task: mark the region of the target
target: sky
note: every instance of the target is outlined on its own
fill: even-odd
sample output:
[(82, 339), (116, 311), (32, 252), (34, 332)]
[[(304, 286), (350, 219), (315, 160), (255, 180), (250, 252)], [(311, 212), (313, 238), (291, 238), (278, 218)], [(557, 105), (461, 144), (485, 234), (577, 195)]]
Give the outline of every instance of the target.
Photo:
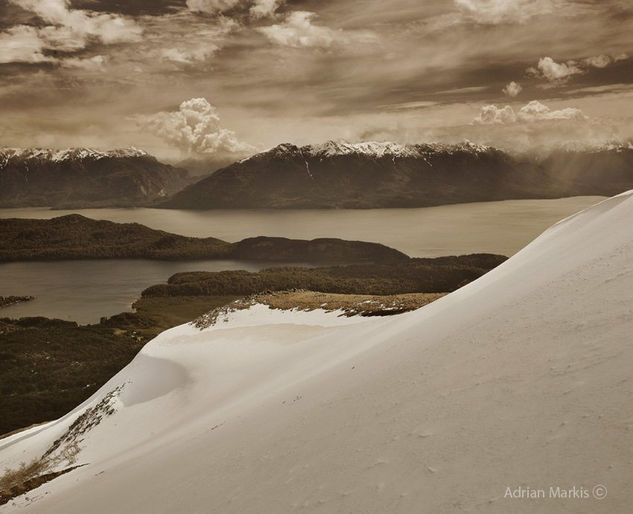
[(405, 143), (474, 141), (516, 151), (541, 150), (560, 145), (596, 145), (633, 139), (633, 1), (621, 0), (0, 0), (0, 146), (45, 147), (89, 146), (101, 149), (136, 146), (167, 160), (192, 159), (222, 160), (238, 158), (287, 142), (303, 145), (334, 139), (350, 142), (373, 140)]

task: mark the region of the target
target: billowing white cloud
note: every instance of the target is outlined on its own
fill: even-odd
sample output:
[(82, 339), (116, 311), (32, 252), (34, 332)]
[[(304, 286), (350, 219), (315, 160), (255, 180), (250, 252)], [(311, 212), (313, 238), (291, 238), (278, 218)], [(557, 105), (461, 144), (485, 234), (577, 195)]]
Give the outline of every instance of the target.
[(39, 16), (48, 25), (37, 27), (20, 25), (12, 27), (0, 33), (2, 52), (0, 58), (1, 62), (59, 62), (59, 60), (44, 54), (48, 50), (74, 52), (85, 48), (91, 38), (106, 44), (139, 41), (142, 30), (133, 19), (122, 16), (76, 9), (71, 8), (68, 0), (11, 0), (9, 1)]
[(486, 105), (482, 107), (479, 116), (475, 118), (474, 123), (487, 125), (492, 124), (502, 124), (527, 123), (545, 121), (584, 121), (588, 119), (579, 108), (566, 108), (558, 110), (553, 110), (548, 107), (537, 100), (533, 100), (524, 106), (516, 113), (508, 104), (504, 107), (498, 107), (495, 105)]
[(574, 75), (582, 74), (583, 70), (579, 67), (577, 62), (571, 61), (567, 61), (567, 63), (557, 63), (550, 57), (544, 57), (539, 60), (536, 68), (529, 68), (527, 73), (544, 78), (550, 82), (555, 83), (563, 83), (569, 80)]
[(328, 48), (336, 44), (357, 43), (370, 42), (374, 40), (373, 34), (367, 31), (346, 31), (313, 24), (316, 13), (303, 11), (290, 12), (282, 23), (256, 29), (266, 36), (269, 40), (278, 45), (296, 48)]
[(529, 75), (536, 77), (545, 79), (553, 84), (565, 84), (572, 76), (582, 74), (587, 72), (589, 68), (604, 68), (614, 63), (628, 58), (628, 54), (620, 54), (614, 57), (604, 54), (588, 57), (579, 61), (574, 61), (570, 60), (565, 63), (557, 63), (550, 57), (544, 57), (540, 59), (536, 67), (531, 67), (526, 70)]
[(235, 132), (220, 127), (220, 119), (216, 107), (211, 104), (204, 98), (192, 98), (181, 103), (177, 111), (167, 112), (160, 112), (152, 115), (140, 116), (136, 119), (139, 124), (167, 142), (188, 154), (242, 154), (253, 150), (252, 146), (238, 140)]
[(478, 23), (485, 24), (516, 23), (522, 23), (535, 16), (547, 14), (553, 11), (557, 0), (454, 0), (455, 5), (462, 13)]
[(518, 83), (514, 81), (512, 81), (503, 88), (503, 93), (507, 96), (512, 97), (516, 97), (522, 90), (522, 86)]
[(500, 124), (513, 123), (517, 121), (516, 113), (508, 104), (504, 107), (498, 107), (495, 105), (486, 105), (481, 108), (479, 116), (474, 120), (476, 123), (487, 124)]

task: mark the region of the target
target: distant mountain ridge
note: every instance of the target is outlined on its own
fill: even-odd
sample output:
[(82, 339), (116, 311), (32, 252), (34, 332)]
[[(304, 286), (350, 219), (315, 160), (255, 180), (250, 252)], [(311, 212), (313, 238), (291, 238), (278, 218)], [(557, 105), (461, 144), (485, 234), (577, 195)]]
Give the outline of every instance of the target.
[(163, 163), (144, 151), (133, 147), (104, 151), (87, 148), (50, 149), (32, 148), (0, 148), (0, 207), (50, 206), (65, 208), (151, 206), (188, 209), (295, 208), (367, 208), (422, 207), (456, 203), (538, 198), (551, 198), (586, 195), (613, 195), (633, 187), (633, 143), (616, 143), (592, 147), (570, 145), (538, 155), (521, 155), (466, 141), (459, 144), (403, 144), (388, 142), (345, 143), (329, 141), (322, 144), (299, 146), (286, 143), (231, 164), (196, 182), (184, 169)]
[(4, 168), (10, 159), (42, 159), (57, 162), (65, 161), (75, 159), (92, 159), (96, 160), (108, 158), (145, 157), (150, 155), (143, 150), (132, 147), (102, 151), (84, 147), (72, 147), (64, 149), (36, 148), (0, 148), (0, 156), (2, 160), (0, 163), (0, 169)]
[[(422, 157), (439, 152), (450, 153), (462, 151), (476, 154), (494, 150), (494, 148), (489, 146), (476, 144), (469, 141), (454, 145), (450, 145), (438, 143), (412, 144), (402, 144), (390, 142), (372, 142), (348, 143), (329, 141), (322, 144), (308, 145), (300, 147), (287, 143), (281, 144), (268, 151), (278, 155), (286, 153), (297, 153), (304, 156), (317, 157), (334, 157), (352, 155), (366, 156), (378, 158), (386, 156), (395, 157)], [(252, 158), (252, 157), (240, 161), (244, 162)]]
[(144, 151), (131, 147), (131, 148), (102, 151), (86, 148), (51, 149), (33, 148), (0, 148), (0, 207), (29, 206), (84, 207), (129, 206), (148, 205), (158, 199), (165, 198), (181, 189), (190, 182), (187, 171), (160, 162)]
[(431, 143), (406, 145), (384, 142), (369, 142), (350, 144), (331, 141), (318, 145), (298, 146), (286, 143), (237, 162), (186, 188), (161, 205), (168, 208), (200, 209), (231, 208), (361, 208), (422, 207), (455, 203), (535, 198), (550, 198), (585, 195), (613, 195), (633, 187), (633, 148), (630, 144), (580, 150), (568, 149), (556, 151), (539, 158), (514, 155), (492, 147), (469, 142), (453, 145)]

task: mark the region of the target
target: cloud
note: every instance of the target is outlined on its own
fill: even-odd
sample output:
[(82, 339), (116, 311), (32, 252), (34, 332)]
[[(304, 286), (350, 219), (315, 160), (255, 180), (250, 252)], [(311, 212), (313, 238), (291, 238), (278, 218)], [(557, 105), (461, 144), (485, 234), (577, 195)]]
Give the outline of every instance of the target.
[(237, 9), (244, 11), (248, 10), (249, 14), (254, 18), (262, 18), (272, 16), (284, 0), (187, 0), (186, 5), (189, 10), (195, 12), (199, 12), (211, 14), (217, 14)]
[(454, 0), (455, 5), (462, 13), (477, 23), (494, 25), (504, 23), (523, 23), (534, 16), (543, 15), (550, 13), (554, 10), (555, 4), (555, 0)]
[(633, 93), (633, 84), (627, 83), (616, 83), (614, 84), (608, 84), (584, 87), (570, 90), (564, 92), (565, 95), (611, 95), (628, 94)]
[(216, 44), (211, 40), (201, 39), (199, 43), (195, 44), (187, 45), (176, 47), (165, 48), (160, 51), (161, 58), (178, 64), (191, 65), (198, 63), (205, 62), (213, 56), (220, 50), (220, 46)]
[(522, 91), (522, 87), (519, 83), (512, 81), (503, 88), (503, 93), (507, 96), (511, 97), (515, 97)]
[(600, 54), (602, 55), (592, 56), (584, 59), (583, 63), (587, 66), (598, 68), (604, 68), (616, 62), (628, 59), (628, 54), (620, 54), (616, 56), (611, 56), (604, 54)]
[(328, 48), (336, 44), (345, 44), (353, 42), (360, 43), (373, 41), (374, 35), (367, 31), (352, 31), (346, 32), (341, 29), (334, 29), (324, 26), (313, 25), (312, 21), (316, 16), (314, 12), (300, 11), (292, 11), (282, 23), (255, 29), (263, 34), (272, 42), (278, 45), (296, 48)]
[(602, 54), (597, 56), (588, 57), (583, 61), (586, 65), (598, 68), (604, 68), (613, 62), (612, 58), (610, 56)]
[(95, 37), (105, 44), (138, 41), (141, 35), (141, 29), (132, 19), (118, 15), (70, 8), (69, 0), (9, 0), (17, 5), (36, 14), (45, 21), (49, 23), (49, 31), (54, 27), (59, 27), (71, 31), (77, 39), (81, 40), (85, 47), (87, 37)]
[(552, 83), (562, 84), (566, 82), (574, 75), (582, 74), (583, 70), (573, 61), (567, 61), (567, 63), (557, 63), (550, 57), (544, 57), (539, 60), (536, 68), (528, 68), (528, 73), (535, 76), (545, 79)]
[(39, 27), (19, 25), (10, 28), (0, 33), (0, 38), (2, 49), (1, 62), (26, 62), (30, 63), (47, 62), (60, 62), (56, 58), (46, 55), (46, 51), (74, 52), (85, 48), (91, 39), (95, 39), (105, 44), (139, 41), (142, 30), (134, 20), (122, 16), (83, 10), (71, 9), (68, 0), (9, 0), (14, 4), (37, 15), (46, 25)]
[(479, 115), (473, 120), (475, 124), (491, 125), (492, 124), (500, 124), (531, 123), (545, 121), (585, 121), (588, 119), (579, 108), (566, 108), (558, 110), (553, 110), (548, 107), (537, 100), (533, 100), (521, 108), (517, 113), (508, 104), (504, 107), (498, 107), (495, 105), (486, 105), (482, 107)]
[(528, 122), (559, 120), (564, 120), (585, 121), (587, 118), (580, 109), (574, 108), (566, 108), (558, 110), (552, 110), (537, 100), (533, 100), (521, 108), (517, 115), (518, 120)]
[(69, 58), (65, 59), (61, 62), (62, 67), (68, 68), (81, 69), (89, 71), (103, 71), (105, 65), (108, 59), (102, 55), (97, 55), (87, 58)]
[(55, 25), (56, 26), (48, 26), (38, 29), (38, 35), (41, 40), (43, 45), (46, 49), (64, 52), (75, 52), (83, 49), (86, 45), (86, 37), (79, 37), (77, 33), (71, 27)]
[(262, 18), (272, 16), (276, 11), (281, 4), (283, 0), (255, 0), (249, 11), (252, 17), (257, 18)]
[(187, 0), (186, 4), (189, 10), (196, 12), (201, 12), (215, 14), (235, 8), (243, 1), (241, 0)]
[(14, 62), (31, 63), (36, 63), (49, 62), (55, 60), (50, 57), (44, 55), (45, 44), (39, 36), (37, 29), (33, 27), (24, 25), (18, 25), (0, 33), (0, 63), (10, 63)]
[(35, 13), (45, 21), (55, 23), (62, 23), (62, 20), (66, 18), (68, 14), (68, 3), (63, 0), (10, 0), (10, 2), (24, 9)]
[(220, 127), (220, 119), (216, 107), (211, 104), (204, 98), (192, 98), (181, 103), (177, 111), (159, 113), (137, 117), (137, 121), (141, 127), (145, 128), (175, 147), (188, 154), (243, 154), (253, 150), (252, 146), (238, 140), (235, 132)]
[(517, 121), (516, 113), (514, 111), (509, 105), (501, 108), (494, 105), (484, 105), (481, 109), (479, 116), (474, 121), (481, 124), (500, 124), (513, 123)]
[(204, 27), (196, 30), (192, 28), (188, 34), (178, 38), (169, 39), (165, 42), (171, 46), (160, 49), (160, 57), (174, 63), (185, 65), (190, 65), (203, 63), (215, 55), (222, 47), (228, 36), (240, 27), (239, 23), (227, 17), (221, 16), (217, 19), (215, 24), (206, 23)]
[(531, 67), (526, 70), (529, 75), (539, 78), (545, 79), (551, 83), (559, 85), (564, 84), (573, 76), (582, 74), (587, 72), (587, 68), (604, 68), (616, 62), (628, 59), (628, 54), (620, 54), (614, 57), (604, 54), (588, 57), (579, 62), (571, 60), (564, 63), (557, 63), (550, 57), (540, 58), (536, 68)]

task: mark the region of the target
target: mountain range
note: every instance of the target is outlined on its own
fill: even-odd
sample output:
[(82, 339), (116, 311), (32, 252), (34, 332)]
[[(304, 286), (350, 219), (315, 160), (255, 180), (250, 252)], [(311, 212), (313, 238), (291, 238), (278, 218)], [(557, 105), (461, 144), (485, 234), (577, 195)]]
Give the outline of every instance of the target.
[(533, 198), (550, 198), (585, 195), (612, 195), (633, 187), (633, 147), (627, 145), (604, 147), (588, 150), (560, 150), (543, 157), (516, 156), (492, 147), (467, 142), (456, 145), (432, 144), (403, 145), (392, 143), (375, 143), (344, 144), (331, 141), (321, 145), (298, 146), (285, 144), (235, 163), (188, 187), (160, 205), (164, 207), (189, 209), (270, 208), (366, 208), (421, 207), (455, 203)]
[(286, 143), (231, 164), (196, 182), (191, 178), (186, 170), (162, 163), (145, 152), (134, 148), (104, 152), (82, 148), (63, 150), (24, 149), (0, 149), (0, 207), (39, 206), (70, 207), (143, 206), (184, 209), (295, 208), (368, 208), (423, 207), (454, 203), (596, 195), (610, 196), (633, 187), (633, 145), (629, 143), (591, 148), (564, 148), (542, 155), (516, 155), (492, 147), (466, 142), (457, 145), (431, 144), (402, 145), (397, 143), (369, 142), (350, 144), (330, 141), (324, 144), (301, 146)]
[(175, 193), (189, 183), (187, 171), (162, 163), (144, 151), (134, 148), (114, 150), (104, 152), (85, 148), (74, 148), (63, 150), (42, 149), (0, 148), (0, 207), (34, 206), (77, 207), (127, 206), (146, 205)]

